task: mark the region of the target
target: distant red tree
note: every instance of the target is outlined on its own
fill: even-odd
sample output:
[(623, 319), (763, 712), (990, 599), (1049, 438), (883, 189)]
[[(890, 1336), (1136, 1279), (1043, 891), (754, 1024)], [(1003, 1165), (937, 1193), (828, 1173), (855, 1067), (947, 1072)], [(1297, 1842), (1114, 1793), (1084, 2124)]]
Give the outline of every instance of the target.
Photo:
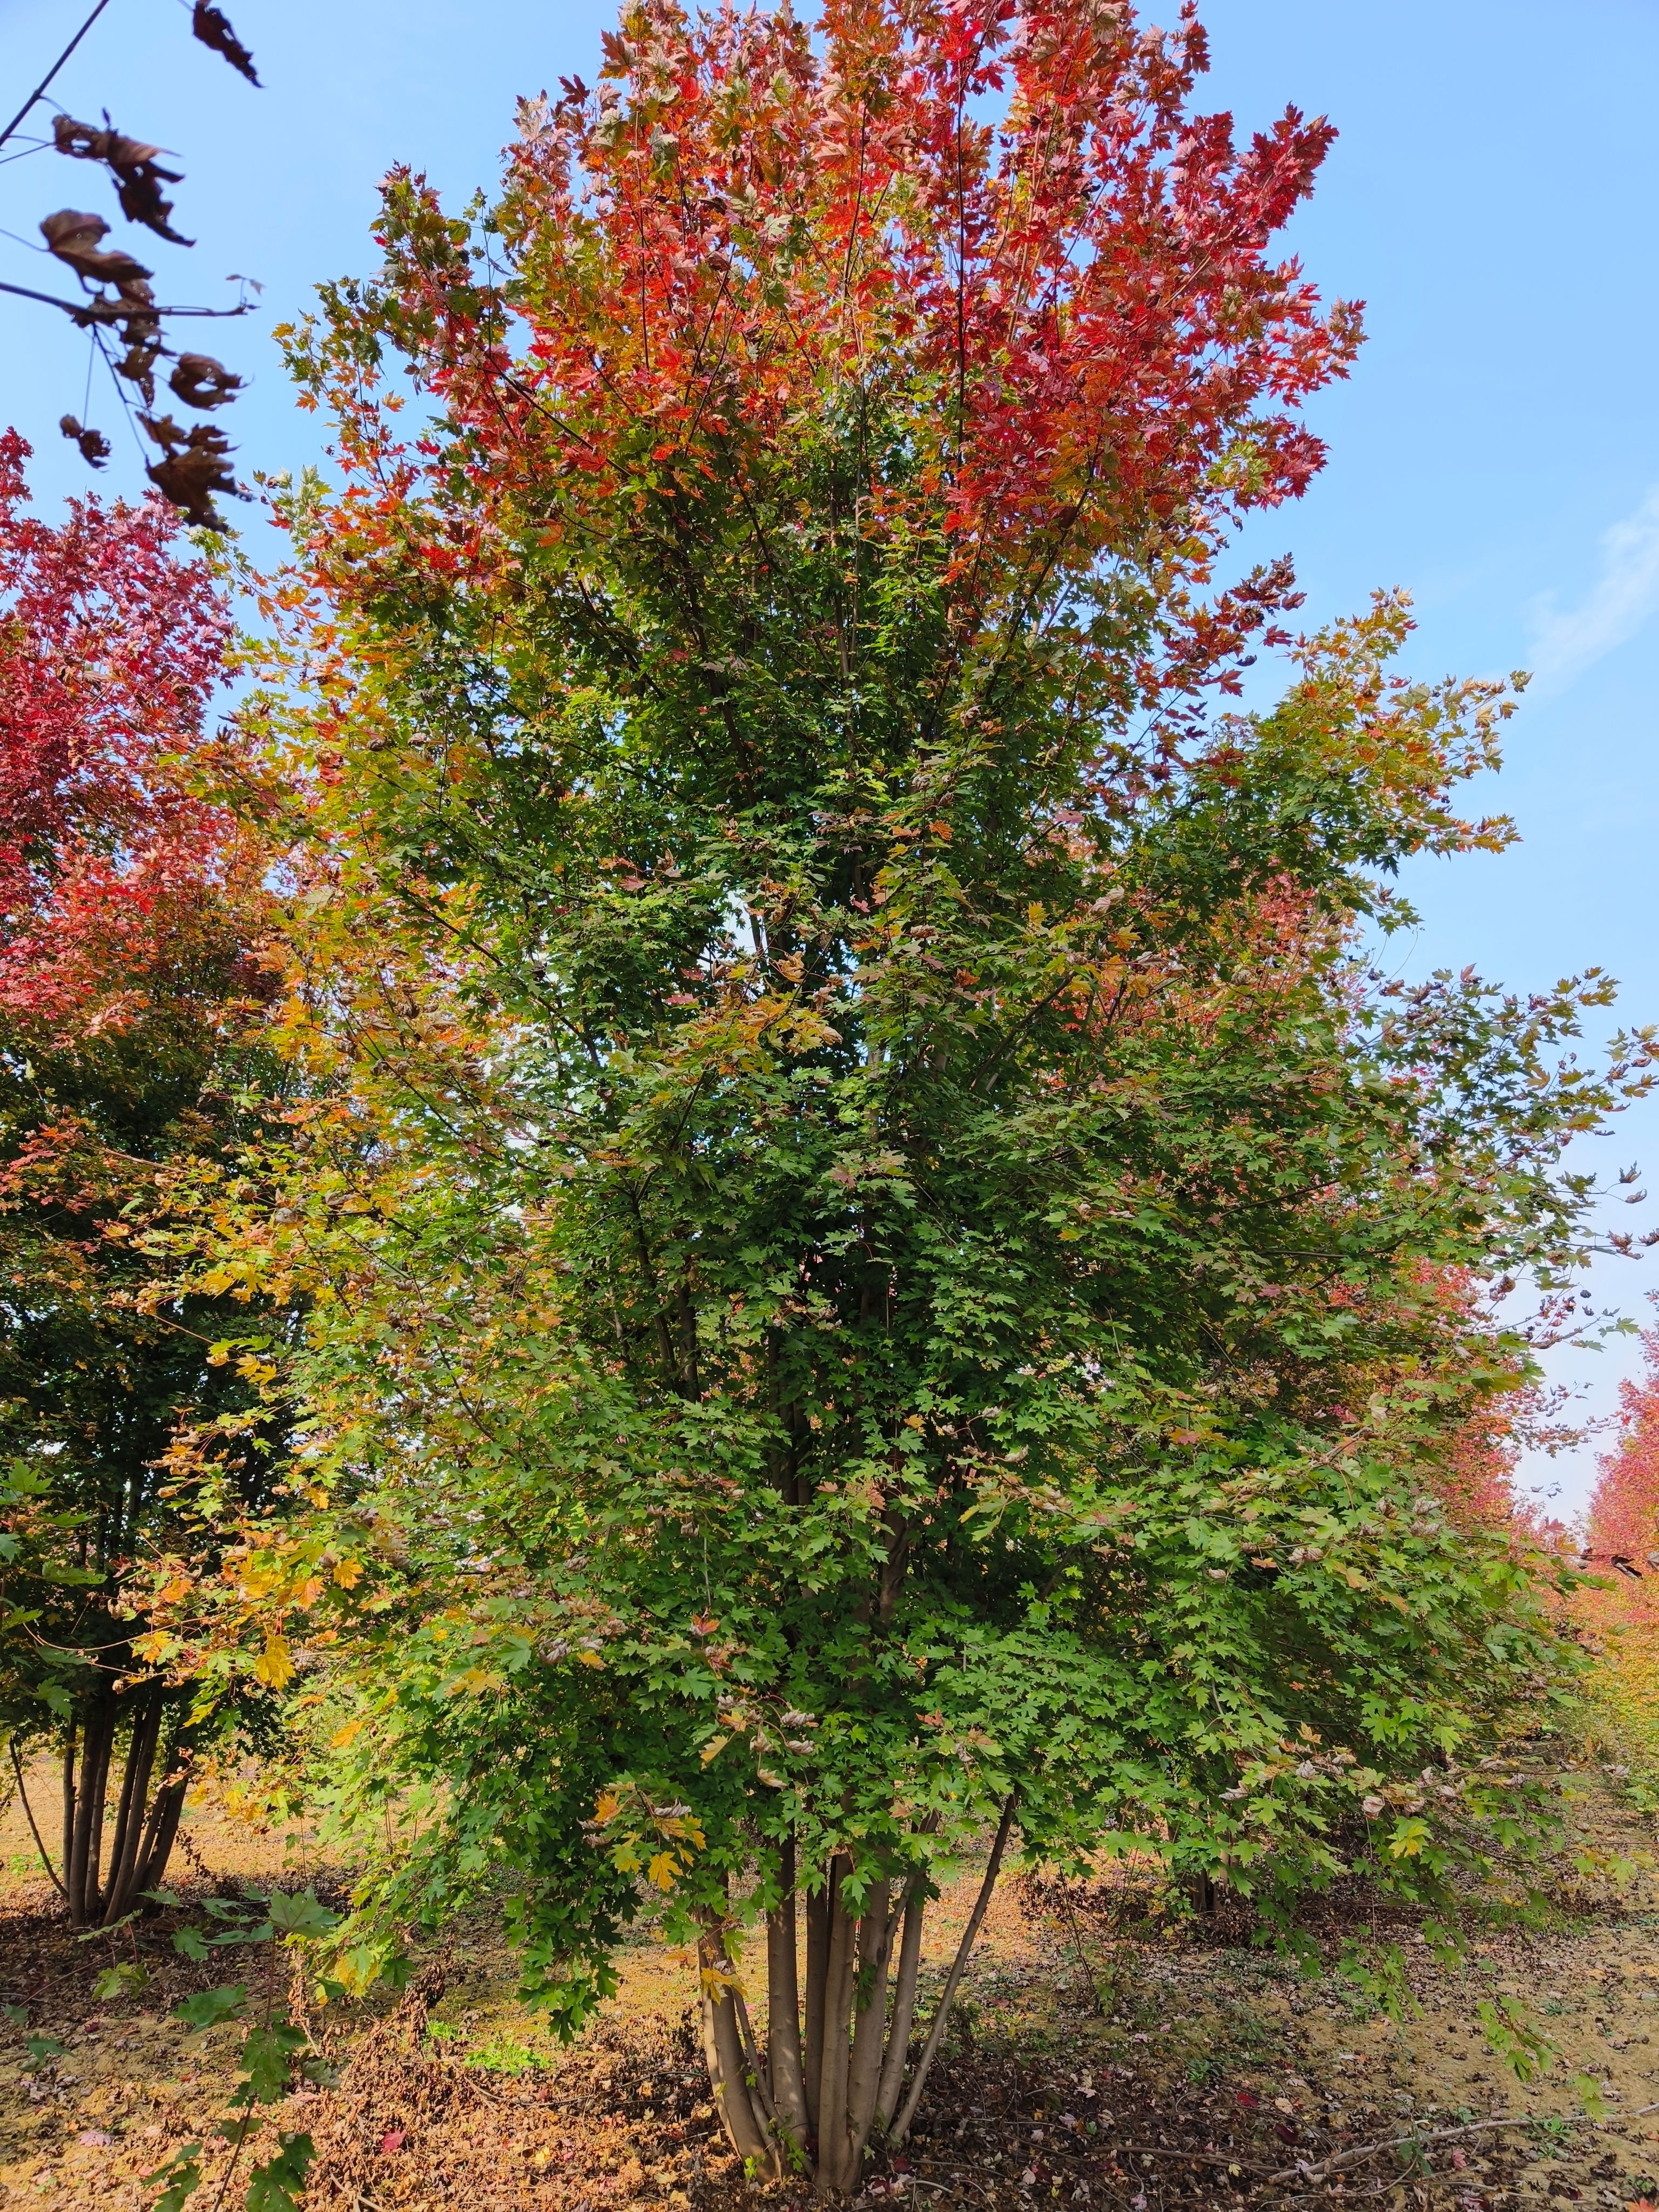
[(1659, 1328), (1644, 1335), (1646, 1365), (1642, 1376), (1622, 1383), (1619, 1441), (1601, 1457), (1588, 1520), (1589, 1550), (1599, 1572), (1613, 1559), (1624, 1560), (1633, 1571), (1619, 1574), (1627, 1606), (1642, 1614), (1659, 1616), (1659, 1571), (1648, 1564), (1647, 1554), (1659, 1549)]

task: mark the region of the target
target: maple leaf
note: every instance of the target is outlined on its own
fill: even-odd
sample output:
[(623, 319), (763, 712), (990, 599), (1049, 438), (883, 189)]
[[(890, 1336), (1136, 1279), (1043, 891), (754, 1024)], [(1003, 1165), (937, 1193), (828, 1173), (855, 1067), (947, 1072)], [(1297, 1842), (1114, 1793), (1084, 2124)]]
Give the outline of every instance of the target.
[(224, 12), (208, 0), (194, 0), (191, 29), (195, 39), (219, 53), (252, 84), (257, 87), (260, 84), (251, 52), (240, 43)]
[(287, 1639), (280, 1634), (272, 1633), (267, 1637), (263, 1651), (252, 1668), (253, 1678), (272, 1688), (281, 1689), (294, 1679), (296, 1671)]

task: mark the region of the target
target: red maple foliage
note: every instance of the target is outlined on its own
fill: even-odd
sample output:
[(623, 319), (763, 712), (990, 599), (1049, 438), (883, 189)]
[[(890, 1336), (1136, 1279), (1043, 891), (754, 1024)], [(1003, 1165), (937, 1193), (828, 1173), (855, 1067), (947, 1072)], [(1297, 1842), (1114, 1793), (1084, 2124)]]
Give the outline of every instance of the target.
[[(524, 104), (504, 197), (483, 234), (447, 218), (422, 177), (395, 171), (386, 188), (383, 282), (331, 295), (336, 339), (300, 347), (301, 380), (334, 405), (354, 490), (315, 549), (347, 594), (376, 590), (413, 555), (434, 583), (636, 540), (639, 561), (710, 573), (717, 544), (720, 592), (751, 587), (757, 617), (793, 622), (789, 576), (811, 530), (789, 507), (804, 465), (839, 481), (840, 540), (887, 562), (916, 556), (947, 580), (958, 675), (979, 636), (1118, 557), (1155, 582), (1158, 694), (1209, 682), (1292, 596), (1286, 563), (1201, 606), (1190, 596), (1232, 518), (1300, 493), (1323, 456), (1298, 404), (1347, 365), (1359, 337), (1356, 308), (1330, 309), (1269, 242), (1309, 188), (1334, 133), (1293, 111), (1240, 149), (1228, 116), (1189, 112), (1206, 47), (1189, 3), (1173, 33), (1144, 28), (1118, 0), (830, 0), (811, 26), (787, 13), (720, 9), (693, 20), (667, 0), (641, 0), (607, 37), (602, 83)], [(404, 435), (381, 380), (375, 325), (442, 406), (452, 440)], [(845, 395), (844, 438), (825, 419), (833, 392)], [(442, 520), (410, 502), (424, 485)]]
[(181, 772), (184, 756), (200, 743), (204, 707), (222, 675), (230, 623), (222, 599), (203, 563), (177, 557), (178, 518), (155, 497), (136, 507), (77, 498), (56, 526), (27, 513), (27, 443), (11, 430), (0, 436), (0, 1010), (20, 1021), (64, 1022), (98, 1004), (103, 1022), (118, 1018), (111, 1000), (151, 968), (222, 884), (238, 838), (227, 812), (191, 793)]

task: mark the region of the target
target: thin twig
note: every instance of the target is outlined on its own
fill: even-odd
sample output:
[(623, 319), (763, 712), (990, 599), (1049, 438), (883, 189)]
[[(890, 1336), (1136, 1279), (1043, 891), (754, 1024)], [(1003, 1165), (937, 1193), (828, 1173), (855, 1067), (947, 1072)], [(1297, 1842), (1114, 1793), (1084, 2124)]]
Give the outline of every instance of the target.
[(988, 1905), (1013, 1820), (1017, 1801), (1012, 1793), (1005, 1804), (981, 1887), (945, 1982), (930, 2029), (919, 2057), (911, 2087), (888, 2139), (892, 2146), (902, 2145), (913, 2121), (950, 2014), (953, 1997)]
[(10, 138), (46, 92), (53, 80), (107, 5), (109, 0), (97, 0), (97, 3), (40, 83), (0, 134), (0, 146)]
[(130, 303), (98, 297), (71, 301), (8, 282), (2, 282), (0, 291), (56, 307), (78, 321), (82, 327), (94, 327), (99, 324), (118, 320), (132, 314), (208, 319), (236, 319), (252, 311), (250, 303), (245, 301), (234, 308), (217, 310), (197, 307), (165, 306), (135, 308)]
[(27, 1796), (15, 1743), (14, 1739), (9, 1745), (19, 1795), (45, 1870), (61, 1896), (68, 1902), (68, 1893), (64, 1882), (54, 1870), (40, 1833)]
[(1261, 2174), (1269, 2181), (1280, 2179), (1284, 2177), (1262, 2164), (1241, 2158), (1235, 2153), (1223, 2153), (1165, 2147), (1116, 2143), (1108, 2146), (1115, 2157), (1127, 2158), (1132, 2156), (1181, 2160), (1224, 2166), (1231, 2171)]
[(1062, 1891), (1062, 1900), (1073, 1941), (1073, 1948), (1087, 1979), (1094, 1999), (1097, 2016), (1104, 2019), (1107, 2015), (1106, 2005), (1101, 1987), (1084, 1944), (1073, 1900), (1068, 1887)]
[[(1315, 2181), (1324, 2179), (1385, 2150), (1409, 2146), (1420, 2148), (1462, 2137), (1510, 2128), (1534, 2126), (1557, 2116), (1532, 2113), (1509, 2116), (1424, 2133), (1415, 2132), (1379, 2141), (1310, 2165), (1301, 2164), (1268, 2174), (1269, 2185), (1297, 2180)], [(1659, 2111), (1659, 2101), (1600, 2120), (1587, 2118), (1568, 2122), (1571, 2125), (1605, 2129)]]

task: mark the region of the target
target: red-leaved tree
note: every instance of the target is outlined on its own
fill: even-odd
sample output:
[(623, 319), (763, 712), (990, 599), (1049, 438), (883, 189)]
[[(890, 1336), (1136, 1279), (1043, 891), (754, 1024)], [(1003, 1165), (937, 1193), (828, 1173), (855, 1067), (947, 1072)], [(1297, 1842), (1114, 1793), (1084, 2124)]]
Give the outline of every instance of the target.
[(1615, 1559), (1634, 1571), (1622, 1576), (1626, 1604), (1638, 1613), (1659, 1616), (1659, 1330), (1643, 1337), (1646, 1362), (1642, 1376), (1625, 1381), (1620, 1389), (1620, 1422), (1618, 1440), (1602, 1457), (1588, 1518), (1589, 1548), (1591, 1562), (1600, 1571)]
[(0, 1441), (6, 1594), (0, 1609), (0, 1723), (22, 1789), (22, 1752), (50, 1738), (62, 1757), (62, 1843), (56, 1865), (36, 1825), (46, 1866), (78, 1924), (117, 1919), (166, 1867), (202, 1722), (190, 1692), (148, 1663), (130, 1583), (161, 1541), (179, 1541), (160, 1465), (179, 1424), (234, 1403), (242, 1383), (211, 1366), (209, 1348), (223, 1330), (206, 1300), (173, 1297), (167, 1287), (163, 1223), (171, 1180), (216, 1158), (228, 1133), (239, 1006), (258, 985), (249, 956), (260, 915), (259, 854), (225, 808), (192, 789), (231, 626), (222, 596), (203, 562), (179, 553), (177, 518), (155, 496), (137, 507), (75, 500), (55, 526), (28, 513), (21, 439), (0, 438)]

